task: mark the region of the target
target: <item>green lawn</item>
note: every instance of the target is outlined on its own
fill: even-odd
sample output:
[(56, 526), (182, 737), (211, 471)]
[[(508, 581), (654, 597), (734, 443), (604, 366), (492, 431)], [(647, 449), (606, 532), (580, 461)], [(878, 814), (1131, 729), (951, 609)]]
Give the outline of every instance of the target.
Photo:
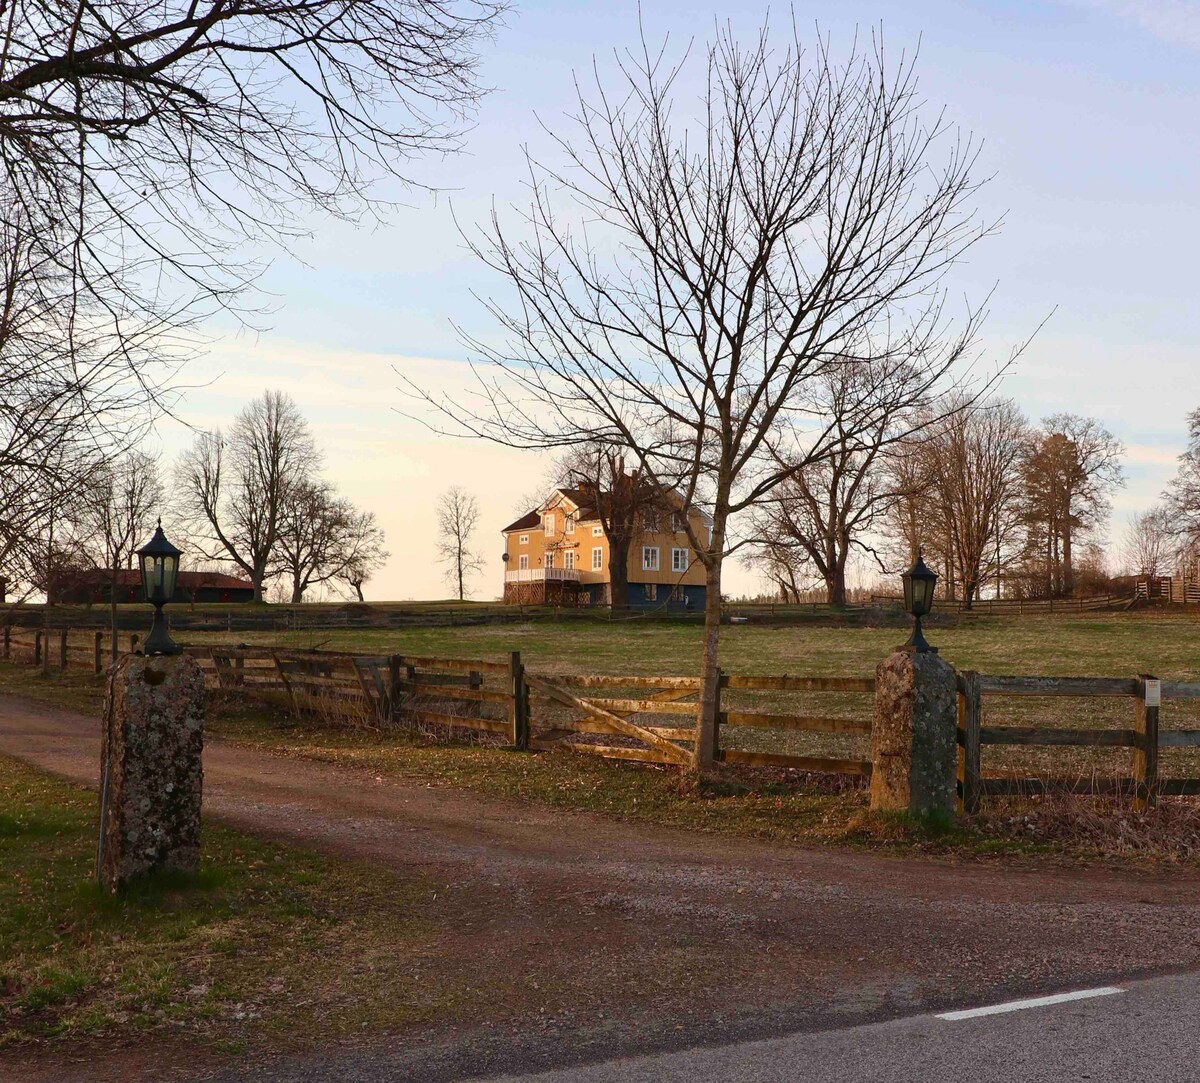
[(436, 929), (418, 912), (418, 899), (429, 890), (418, 878), (401, 879), (389, 871), (337, 862), (207, 823), (201, 871), (197, 877), (161, 876), (113, 898), (93, 884), (97, 796), (0, 756), (0, 986), (0, 1047), (37, 1039), (99, 1035), (115, 1030), (164, 1029), (223, 1043), (264, 1032), (286, 1039), (352, 1033), (366, 1019), (386, 1029), (429, 1017), (453, 997), (448, 989), (411, 990), (398, 965), (363, 984), (353, 978), (382, 951), (399, 960), (422, 953)]

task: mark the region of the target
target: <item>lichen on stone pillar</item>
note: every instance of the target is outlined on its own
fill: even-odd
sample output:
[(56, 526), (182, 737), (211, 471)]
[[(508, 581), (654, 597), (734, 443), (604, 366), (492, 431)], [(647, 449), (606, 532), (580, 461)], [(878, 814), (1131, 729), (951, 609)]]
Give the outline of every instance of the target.
[(956, 675), (953, 667), (934, 653), (920, 653), (900, 649), (877, 665), (871, 746), (873, 766), (870, 790), (870, 807), (874, 810), (905, 811), (917, 817), (943, 811), (953, 813), (956, 805), (957, 723)]
[(102, 885), (112, 892), (137, 877), (162, 869), (194, 874), (199, 865), (203, 730), (205, 699), (203, 672), (189, 656), (131, 656), (122, 658), (110, 672), (106, 699), (101, 754), (101, 840), (98, 871)]

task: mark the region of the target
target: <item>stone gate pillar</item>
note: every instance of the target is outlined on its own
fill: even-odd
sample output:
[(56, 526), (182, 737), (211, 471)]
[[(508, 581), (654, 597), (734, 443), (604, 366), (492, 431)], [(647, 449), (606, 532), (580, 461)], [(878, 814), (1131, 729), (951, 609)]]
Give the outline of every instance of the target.
[(183, 655), (131, 656), (122, 657), (110, 673), (105, 709), (101, 757), (101, 833), (98, 874), (103, 886), (112, 892), (134, 877), (162, 868), (194, 873), (199, 864), (203, 728), (205, 696), (203, 673), (193, 658)]
[(957, 729), (957, 694), (955, 669), (935, 653), (898, 650), (877, 665), (871, 744), (873, 767), (870, 789), (870, 807), (874, 810), (905, 811), (918, 816), (941, 810), (953, 814), (956, 809)]

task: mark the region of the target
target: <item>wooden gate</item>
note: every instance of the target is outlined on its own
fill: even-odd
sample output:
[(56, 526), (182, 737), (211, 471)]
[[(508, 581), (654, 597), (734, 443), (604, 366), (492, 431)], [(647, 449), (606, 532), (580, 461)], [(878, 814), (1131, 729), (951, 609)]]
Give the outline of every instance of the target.
[[(543, 725), (532, 730), (530, 747), (547, 749), (569, 742), (571, 750), (620, 759), (679, 765), (691, 763), (691, 749), (676, 742), (694, 740), (695, 695), (699, 690), (698, 678), (603, 676), (537, 677), (527, 672), (524, 679), (530, 690), (549, 702), (530, 717)], [(629, 718), (646, 714), (687, 716), (692, 724), (664, 726), (632, 722)], [(572, 740), (578, 735), (616, 735), (625, 741), (618, 745)], [(609, 689), (609, 696), (575, 694), (567, 686)], [(614, 697), (612, 691), (651, 691), (642, 698)]]

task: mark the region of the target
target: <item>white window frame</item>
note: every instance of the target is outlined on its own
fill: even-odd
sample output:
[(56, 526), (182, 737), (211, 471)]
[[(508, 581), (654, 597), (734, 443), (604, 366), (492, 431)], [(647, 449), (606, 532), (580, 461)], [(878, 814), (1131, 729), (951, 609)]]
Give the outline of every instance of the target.
[(518, 540), (519, 544), (524, 545), (529, 543), (529, 534), (521, 534)]
[(650, 511), (644, 511), (642, 514), (642, 524), (643, 530), (650, 532), (656, 532), (659, 525), (659, 518), (656, 512)]
[(685, 572), (689, 570), (690, 564), (690, 549), (676, 547), (672, 549), (672, 572)]
[(520, 570), (527, 570), (529, 566), (529, 554), (520, 554), (518, 560), (518, 566)]
[(644, 583), (645, 601), (657, 601), (657, 584), (653, 583)]
[(672, 526), (673, 532), (678, 533), (686, 532), (687, 526), (687, 518), (684, 512), (680, 511), (676, 511), (672, 513)]
[(566, 534), (574, 534), (575, 532), (576, 521), (574, 517), (568, 514), (563, 518), (565, 519), (564, 530)]
[(604, 551), (602, 547), (593, 547), (592, 552), (592, 562), (591, 567), (593, 571), (598, 571), (603, 570), (603, 553)]
[[(642, 571), (658, 571), (660, 568), (659, 551), (659, 547), (655, 546), (642, 546)], [(652, 558), (649, 554), (653, 554)]]
[(603, 527), (599, 525), (592, 527), (592, 537), (604, 537), (604, 532)]
[(543, 554), (543, 568), (554, 568), (554, 552), (550, 551)]
[(556, 520), (553, 512), (543, 515), (543, 525), (544, 531), (548, 534), (554, 533)]
[(574, 570), (575, 566), (575, 553), (572, 549), (564, 553), (564, 568), (570, 570)]

